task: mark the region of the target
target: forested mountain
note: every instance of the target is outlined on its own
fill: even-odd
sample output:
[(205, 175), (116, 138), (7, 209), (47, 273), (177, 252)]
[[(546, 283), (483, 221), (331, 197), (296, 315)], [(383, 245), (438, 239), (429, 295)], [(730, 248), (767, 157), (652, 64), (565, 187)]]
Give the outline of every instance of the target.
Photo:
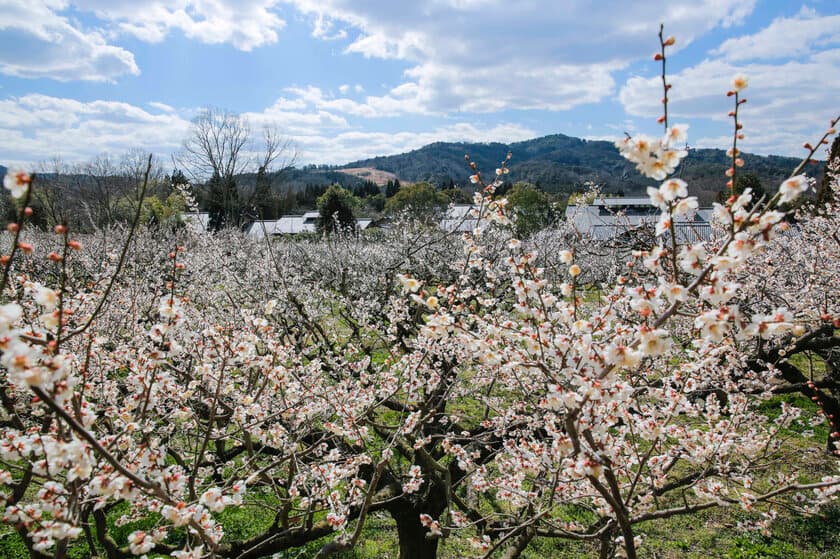
[[(591, 141), (558, 134), (510, 144), (494, 143), (434, 143), (410, 152), (391, 156), (385, 156), (349, 163), (345, 167), (369, 167), (391, 172), (405, 182), (429, 181), (441, 186), (453, 183), (463, 186), (468, 184), (471, 173), (463, 158), (466, 153), (490, 179), (498, 164), (508, 152), (512, 153), (509, 178), (512, 182), (525, 181), (536, 184), (549, 193), (568, 194), (582, 189), (585, 182), (592, 181), (602, 186), (605, 193), (642, 194), (646, 186), (653, 184), (638, 173), (632, 164), (621, 157), (613, 143), (605, 141)], [(712, 201), (727, 182), (723, 172), (730, 165), (725, 151), (714, 149), (691, 149), (678, 172), (689, 183), (692, 194), (699, 196), (703, 204)], [(775, 156), (761, 156), (746, 154), (744, 171), (755, 173), (766, 188), (775, 188), (800, 162), (794, 158)], [(820, 176), (821, 167), (808, 169), (812, 176)]]
[[(366, 181), (362, 178), (344, 173), (331, 166), (318, 166), (311, 165), (300, 168), (285, 169), (276, 173), (271, 173), (271, 179), (273, 184), (285, 190), (299, 191), (307, 185), (317, 184), (322, 185), (338, 184), (351, 190)], [(237, 183), (243, 187), (252, 186), (256, 181), (256, 174), (252, 173), (237, 175)]]

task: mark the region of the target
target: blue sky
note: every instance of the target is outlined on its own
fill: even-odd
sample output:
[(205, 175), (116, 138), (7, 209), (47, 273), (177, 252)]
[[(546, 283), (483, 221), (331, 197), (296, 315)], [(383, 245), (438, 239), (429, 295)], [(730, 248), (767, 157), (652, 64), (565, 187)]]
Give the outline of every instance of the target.
[(658, 64), (652, 61), (660, 21), (678, 40), (668, 64), (673, 83), (671, 112), (675, 121), (689, 123), (690, 145), (724, 148), (731, 134), (725, 90), (738, 72), (751, 78), (744, 109), (745, 151), (800, 156), (802, 143), (816, 138), (840, 110), (840, 3), (836, 1), (693, 0), (689, 1), (461, 0), (0, 0), (0, 163), (32, 164), (58, 157), (69, 163), (82, 162), (105, 152), (116, 156), (133, 148), (151, 151), (167, 159), (178, 151), (193, 118), (205, 106), (235, 110), (249, 120), (256, 141), (263, 126), (275, 126), (296, 146), (298, 163), (341, 163), (371, 156), (403, 152), (436, 141), (514, 141), (556, 133), (595, 139), (614, 139), (626, 132), (656, 132), (660, 93)]

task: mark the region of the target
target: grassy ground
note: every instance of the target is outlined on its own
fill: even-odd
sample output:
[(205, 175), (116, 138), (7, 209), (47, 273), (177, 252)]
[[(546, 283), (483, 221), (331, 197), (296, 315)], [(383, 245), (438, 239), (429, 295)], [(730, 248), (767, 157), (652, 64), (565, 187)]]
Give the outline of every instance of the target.
[[(675, 518), (639, 528), (645, 540), (639, 556), (651, 559), (834, 559), (840, 555), (840, 504), (824, 509), (822, 516), (808, 518), (787, 516), (782, 518), (773, 525), (771, 537), (742, 532), (736, 525), (741, 516), (738, 508), (720, 509), (689, 517)], [(341, 559), (397, 559), (398, 551), (395, 533), (388, 518), (383, 515), (371, 519), (362, 541), (355, 550), (335, 556)], [(591, 559), (596, 552), (590, 545), (542, 539), (535, 542), (523, 555), (523, 559), (538, 559), (548, 557), (559, 559)], [(243, 509), (225, 519), (226, 532), (238, 535), (253, 533), (261, 520)], [(0, 538), (0, 559), (15, 559), (28, 557), (26, 550), (16, 533), (6, 532)], [(439, 555), (443, 559), (455, 559), (464, 557), (468, 549), (463, 541), (451, 539), (442, 542)], [(320, 546), (317, 542), (305, 547), (278, 555), (276, 559), (303, 559), (313, 557)], [(69, 559), (86, 559), (94, 557), (82, 541), (70, 547)], [(119, 543), (125, 543), (125, 536), (136, 527), (127, 527), (115, 534)]]
[[(814, 559), (833, 559), (840, 556), (840, 503), (823, 510), (820, 516), (806, 517), (784, 514), (772, 527), (771, 535), (765, 536), (739, 529), (738, 522), (747, 519), (740, 507), (714, 509), (692, 516), (672, 518), (639, 526), (638, 531), (645, 540), (639, 556), (649, 559), (786, 559), (791, 558)], [(358, 548), (336, 556), (341, 559), (396, 559), (399, 553), (393, 523), (385, 513), (376, 513), (369, 521)], [(807, 427), (795, 426), (785, 433), (799, 453), (797, 459), (807, 461), (811, 475), (819, 477), (829, 472), (833, 462), (823, 451), (827, 433), (825, 424), (814, 427), (812, 437), (802, 436)], [(230, 537), (237, 539), (259, 534), (272, 522), (272, 516), (263, 508), (251, 506), (228, 509), (218, 517)], [(589, 559), (597, 555), (595, 549), (588, 544), (564, 541), (536, 540), (523, 555), (524, 559), (552, 558), (563, 559)], [(0, 525), (0, 559), (15, 559), (27, 557), (26, 549), (17, 534), (8, 525)], [(772, 419), (777, 416), (783, 400), (804, 409), (808, 416), (816, 410), (810, 400), (798, 395), (785, 395), (766, 401), (758, 411)], [(125, 511), (118, 508), (109, 514), (113, 535), (119, 545), (125, 545), (128, 534), (134, 530), (153, 527), (154, 519), (115, 527), (114, 522)], [(441, 542), (439, 557), (443, 559), (457, 559), (472, 554), (465, 540), (453, 537)], [(89, 559), (103, 556), (100, 549), (92, 552), (81, 537), (70, 548), (67, 557), (71, 559)], [(275, 559), (301, 559), (313, 557), (323, 542), (314, 542), (308, 546), (277, 555)], [(169, 543), (175, 543), (182, 534), (174, 533)]]

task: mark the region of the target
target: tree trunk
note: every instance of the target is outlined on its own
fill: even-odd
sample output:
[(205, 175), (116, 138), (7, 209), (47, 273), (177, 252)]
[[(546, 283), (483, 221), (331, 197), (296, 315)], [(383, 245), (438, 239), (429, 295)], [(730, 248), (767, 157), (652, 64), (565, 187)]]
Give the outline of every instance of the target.
[(398, 513), (391, 513), (396, 522), (399, 545), (399, 559), (437, 559), (438, 538), (427, 538), (428, 529), (422, 526), (419, 520), (419, 512), (412, 508), (408, 508)]
[(627, 559), (636, 559), (637, 557), (634, 532), (630, 524), (622, 524), (621, 529), (623, 540), (623, 545)]
[(598, 548), (599, 554), (599, 559), (612, 559), (615, 555), (615, 530), (607, 530), (600, 536)]
[(840, 438), (835, 437), (834, 433), (840, 433), (840, 406), (836, 394), (832, 391), (826, 396), (824, 392), (820, 391), (818, 398), (819, 404), (827, 419), (830, 431), (827, 440), (826, 449), (827, 453), (833, 456), (840, 455), (840, 447), (836, 447), (834, 443), (840, 443)]

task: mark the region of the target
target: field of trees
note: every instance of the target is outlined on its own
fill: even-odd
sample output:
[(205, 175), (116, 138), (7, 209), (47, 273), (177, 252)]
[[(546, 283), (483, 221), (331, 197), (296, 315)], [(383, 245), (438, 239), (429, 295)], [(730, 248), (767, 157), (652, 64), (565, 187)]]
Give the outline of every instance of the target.
[[(249, 208), (264, 202), (272, 166), (285, 167), (283, 143), (267, 131), (252, 192), (235, 183), (245, 169), (224, 150), (202, 147), (202, 127), (233, 121), (221, 146), (243, 146), (241, 124), (228, 114), (204, 114), (196, 122), (193, 164), (209, 177), (204, 200), (195, 201), (188, 180), (174, 172), (156, 177), (152, 156), (125, 159), (132, 172), (108, 175), (95, 204), (69, 204), (50, 176), (10, 168), (4, 177), (9, 218), (0, 255), (0, 505), (0, 555), (33, 559), (159, 557), (182, 559), (503, 557), (629, 557), (835, 557), (840, 546), (840, 472), (840, 141), (836, 140), (821, 183), (803, 174), (835, 133), (835, 118), (783, 180), (759, 193), (742, 180), (749, 163), (737, 150), (746, 80), (736, 76), (731, 85), (733, 141), (710, 240), (680, 243), (672, 225), (700, 205), (676, 170), (687, 158), (685, 126), (668, 121), (664, 59), (673, 39), (660, 35), (665, 100), (662, 137), (630, 136), (613, 148), (652, 185), (645, 191), (657, 212), (654, 243), (632, 246), (597, 241), (537, 209), (554, 210), (547, 193), (530, 185), (509, 186), (512, 158), (501, 153), (491, 167), (460, 155), (472, 193), (474, 228), (463, 234), (439, 229), (426, 215), (454, 198), (430, 184), (413, 184), (374, 194), (395, 214), (412, 207), (410, 218), (362, 235), (324, 224), (318, 237), (250, 239), (239, 228)], [(352, 193), (332, 185), (317, 197), (323, 215), (343, 223)], [(167, 218), (198, 203), (211, 210), (214, 232), (198, 233)]]

